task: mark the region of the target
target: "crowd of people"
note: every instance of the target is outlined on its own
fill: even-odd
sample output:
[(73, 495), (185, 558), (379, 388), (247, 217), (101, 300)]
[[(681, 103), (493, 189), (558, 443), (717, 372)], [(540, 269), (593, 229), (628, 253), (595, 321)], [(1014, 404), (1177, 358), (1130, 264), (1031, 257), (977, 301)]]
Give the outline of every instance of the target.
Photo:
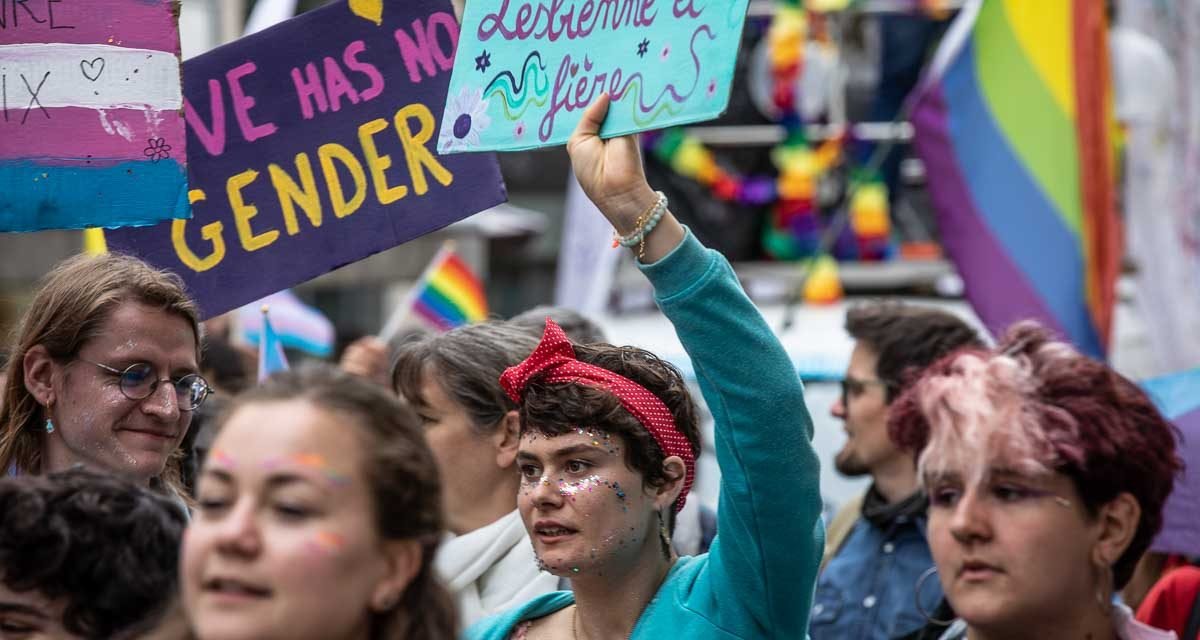
[(1176, 432), (1135, 384), (1030, 324), (1017, 325), (993, 347), (954, 314), (896, 303), (870, 303), (850, 310), (845, 327), (856, 343), (832, 415), (844, 422), (848, 440), (833, 462), (841, 474), (871, 478), (866, 494), (824, 523), (814, 427), (795, 366), (720, 254), (699, 243), (645, 180), (636, 138), (599, 138), (608, 103), (602, 96), (587, 112), (567, 146), (578, 182), (631, 250), (686, 350), (713, 421), (721, 494), (715, 514), (691, 495), (701, 448), (698, 406), (680, 370), (642, 348), (609, 345), (595, 324), (563, 310), (537, 309), (508, 321), (494, 320), (391, 346), (370, 338), (351, 345), (340, 362), (282, 372), (253, 387), (236, 351), (205, 335), (180, 279), (121, 255), (74, 257), (47, 274), (9, 345), (0, 421), (0, 638), (608, 640), (617, 638), (1062, 639), (1143, 640), (1196, 637), (1197, 549), (1161, 553), (1153, 546), (1174, 481), (1183, 470)]

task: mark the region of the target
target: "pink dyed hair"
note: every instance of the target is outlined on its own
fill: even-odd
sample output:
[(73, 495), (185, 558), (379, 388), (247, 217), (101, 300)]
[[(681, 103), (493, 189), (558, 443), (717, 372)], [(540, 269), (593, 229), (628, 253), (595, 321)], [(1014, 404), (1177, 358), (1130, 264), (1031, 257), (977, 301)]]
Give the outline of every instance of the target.
[(1104, 364), (1081, 355), (1068, 345), (1051, 339), (1048, 331), (1034, 322), (1017, 323), (994, 350), (966, 349), (947, 356), (932, 366), (890, 407), (889, 434), (897, 446), (915, 453), (921, 473), (935, 472), (953, 460), (1002, 459), (1024, 474), (1061, 473), (1071, 478), (1089, 514), (1125, 491), (1137, 498), (1143, 512), (1134, 539), (1113, 568), (1116, 589), (1123, 587), (1138, 560), (1162, 525), (1161, 511), (1182, 465), (1176, 453), (1175, 430), (1140, 388)]

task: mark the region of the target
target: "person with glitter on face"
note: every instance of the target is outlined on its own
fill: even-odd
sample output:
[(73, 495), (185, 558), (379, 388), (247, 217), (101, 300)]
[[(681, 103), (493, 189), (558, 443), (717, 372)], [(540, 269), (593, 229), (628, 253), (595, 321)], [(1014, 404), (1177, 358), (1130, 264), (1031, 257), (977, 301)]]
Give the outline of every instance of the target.
[(391, 376), (393, 387), (421, 419), (423, 434), (437, 462), (443, 485), (443, 505), (449, 533), (436, 557), (435, 568), (455, 598), (462, 628), (558, 588), (559, 578), (537, 569), (530, 542), (517, 509), (518, 476), (515, 463), (519, 440), (519, 421), (515, 403), (505, 394), (498, 378), (507, 367), (518, 363), (536, 347), (536, 338), (508, 323), (494, 321), (463, 326), (442, 334), (431, 335), (402, 344)]
[(938, 638), (942, 640), (991, 640), (1011, 638), (1091, 638), (1095, 640), (1168, 640), (1175, 634), (1154, 630), (1134, 620), (1127, 607), (1113, 603), (1113, 593), (1125, 585), (1162, 523), (1162, 509), (1180, 468), (1173, 429), (1140, 388), (1101, 363), (1081, 355), (1031, 322), (1016, 325), (994, 350), (969, 349), (952, 354), (930, 368), (894, 404), (888, 430), (896, 444), (917, 454), (918, 475), (930, 498), (928, 539), (936, 567), (922, 578), (939, 580), (950, 608), (958, 616)]
[(524, 363), (507, 371), (502, 379), (508, 393), (519, 402), (521, 420), (519, 509), (542, 567), (571, 581), (573, 592), (550, 593), (476, 625), (465, 634), (469, 640), (598, 640), (602, 638), (805, 638), (815, 576), (823, 545), (817, 457), (811, 444), (812, 424), (794, 366), (720, 254), (704, 247), (666, 209), (665, 199), (646, 184), (636, 138), (627, 136), (604, 140), (597, 135), (610, 103), (606, 94), (588, 109), (567, 146), (581, 187), (638, 256), (640, 268), (654, 286), (657, 303), (673, 324), (693, 363), (702, 392), (715, 419), (715, 446), (722, 473), (718, 533), (707, 555), (677, 558), (669, 543), (673, 514), (683, 507), (699, 450), (695, 408), (678, 371), (644, 350), (606, 345), (575, 345), (549, 320), (540, 345)]
[(62, 262), (47, 274), (15, 331), (0, 414), (0, 470), (10, 475), (42, 474), (69, 469), (78, 464), (116, 474), (174, 495), (182, 495), (180, 445), (195, 411), (208, 397), (211, 388), (199, 373), (199, 338), (198, 311), (177, 275), (155, 269), (134, 257), (115, 254), (96, 256), (80, 255)]

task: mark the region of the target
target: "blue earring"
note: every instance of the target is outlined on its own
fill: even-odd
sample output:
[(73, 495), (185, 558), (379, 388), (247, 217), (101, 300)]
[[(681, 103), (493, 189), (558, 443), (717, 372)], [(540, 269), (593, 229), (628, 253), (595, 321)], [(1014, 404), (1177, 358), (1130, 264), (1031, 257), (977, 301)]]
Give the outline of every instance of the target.
[(45, 431), (47, 434), (54, 433), (55, 427), (51, 419), (47, 418), (45, 426)]

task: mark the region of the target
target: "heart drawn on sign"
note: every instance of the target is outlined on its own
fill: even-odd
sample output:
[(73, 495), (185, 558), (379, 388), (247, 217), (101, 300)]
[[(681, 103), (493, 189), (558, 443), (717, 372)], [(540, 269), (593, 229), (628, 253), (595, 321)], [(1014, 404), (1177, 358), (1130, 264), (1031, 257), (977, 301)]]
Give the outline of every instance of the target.
[(97, 57), (90, 61), (86, 60), (81, 60), (80, 64), (81, 70), (84, 76), (91, 81), (96, 81), (100, 76), (104, 70), (105, 62), (102, 57)]
[(383, 0), (349, 0), (349, 9), (356, 15), (372, 22), (379, 26), (382, 22)]

